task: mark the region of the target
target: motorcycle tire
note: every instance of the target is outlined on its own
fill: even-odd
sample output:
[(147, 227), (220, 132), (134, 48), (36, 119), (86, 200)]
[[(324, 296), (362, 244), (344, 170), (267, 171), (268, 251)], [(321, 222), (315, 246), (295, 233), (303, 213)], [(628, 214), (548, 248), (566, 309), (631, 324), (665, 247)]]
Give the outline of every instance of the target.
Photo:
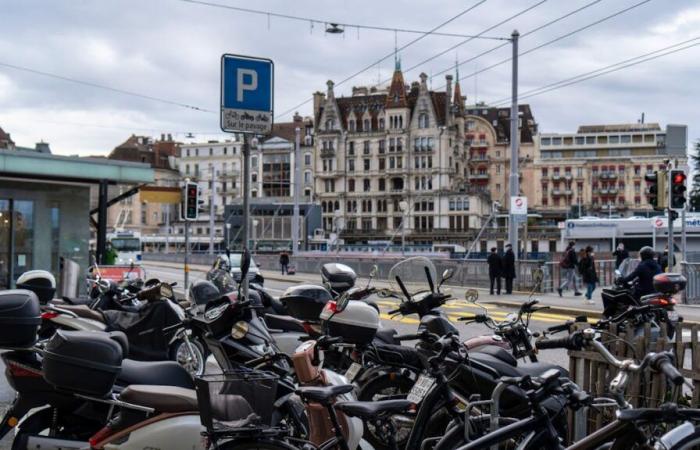
[[(370, 380), (361, 387), (358, 396), (358, 401), (376, 401), (383, 396), (390, 395), (407, 395), (415, 383), (411, 378), (394, 373), (386, 373)], [(371, 422), (364, 422), (364, 438), (372, 445), (375, 450), (391, 450), (388, 444), (387, 438), (376, 433), (376, 427)], [(403, 437), (398, 429), (396, 433), (397, 448), (404, 448), (410, 434), (410, 429)]]
[(206, 367), (206, 361), (209, 354), (205, 346), (196, 338), (191, 338), (190, 341), (194, 350), (195, 355), (191, 362), (188, 357), (189, 351), (184, 340), (180, 339), (171, 344), (169, 353), (170, 359), (182, 365), (193, 377), (203, 375)]

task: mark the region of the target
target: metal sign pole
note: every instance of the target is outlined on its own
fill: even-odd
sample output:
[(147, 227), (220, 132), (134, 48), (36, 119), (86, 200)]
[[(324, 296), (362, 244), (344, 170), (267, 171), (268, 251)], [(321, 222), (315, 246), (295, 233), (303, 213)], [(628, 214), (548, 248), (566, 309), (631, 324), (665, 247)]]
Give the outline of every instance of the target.
[[(511, 155), (510, 162), (509, 191), (511, 198), (520, 195), (519, 182), (519, 156), (518, 152), (519, 130), (518, 101), (518, 44), (519, 34), (517, 30), (512, 33), (511, 38), (513, 58), (512, 59), (512, 92), (510, 118), (510, 133)], [(508, 241), (512, 246), (517, 261), (519, 251), (518, 242), (518, 224), (511, 208), (509, 215), (508, 228)]]
[(686, 262), (686, 209), (684, 208), (681, 212), (681, 233), (682, 257), (681, 262)]
[(668, 179), (667, 183), (668, 189), (667, 196), (668, 194), (668, 206), (667, 210), (668, 222), (668, 241), (667, 245), (668, 249), (668, 261), (667, 265), (666, 272), (671, 272), (674, 260), (674, 249), (673, 226), (673, 210), (671, 209), (672, 195), (672, 184), (671, 175), (672, 171), (668, 169)]
[(301, 154), (300, 149), (301, 129), (297, 126), (295, 129), (295, 139), (294, 162), (293, 171), (294, 169), (293, 200), (293, 211), (292, 234), (292, 255), (296, 256), (299, 250), (298, 246), (300, 235), (300, 226), (299, 222), (300, 214), (299, 207), (301, 191), (300, 193), (301, 183)]
[(190, 221), (185, 219), (185, 243), (184, 266), (184, 286), (186, 298), (188, 296), (189, 278), (189, 256), (190, 248), (189, 244), (190, 230)]
[[(243, 252), (248, 247), (249, 227), (250, 214), (249, 205), (250, 175), (250, 157), (249, 136), (246, 132), (243, 136), (243, 149), (242, 147), (243, 159), (243, 218), (241, 231), (242, 243)], [(247, 276), (241, 279), (242, 285), (242, 291), (244, 298), (248, 299), (248, 289), (249, 285)]]

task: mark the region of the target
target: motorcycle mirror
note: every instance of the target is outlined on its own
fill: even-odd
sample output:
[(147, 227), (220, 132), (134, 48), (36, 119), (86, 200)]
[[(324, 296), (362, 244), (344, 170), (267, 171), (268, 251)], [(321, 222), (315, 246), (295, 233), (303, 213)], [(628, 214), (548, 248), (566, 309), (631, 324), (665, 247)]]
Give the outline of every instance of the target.
[(244, 248), (241, 258), (241, 280), (245, 279), (246, 278), (250, 268), (251, 260), (251, 256), (249, 250), (246, 248)]
[(373, 265), (371, 270), (369, 274), (369, 278), (371, 279), (377, 276), (379, 270), (377, 264)]
[(454, 269), (452, 268), (448, 268), (444, 270), (442, 274), (440, 283), (438, 287), (441, 287), (443, 283), (447, 281), (453, 277), (454, 273)]
[(616, 269), (615, 272), (616, 277), (621, 277), (622, 275), (621, 271), (618, 269)]
[(169, 284), (165, 283), (164, 283), (160, 285), (160, 296), (166, 298), (171, 298), (173, 295), (173, 289)]
[(465, 300), (470, 303), (477, 303), (479, 295), (477, 290), (475, 289), (468, 289), (465, 293)]
[(350, 300), (350, 295), (349, 297), (348, 291), (346, 291), (340, 296), (336, 302), (336, 313), (339, 313), (345, 310), (348, 305)]

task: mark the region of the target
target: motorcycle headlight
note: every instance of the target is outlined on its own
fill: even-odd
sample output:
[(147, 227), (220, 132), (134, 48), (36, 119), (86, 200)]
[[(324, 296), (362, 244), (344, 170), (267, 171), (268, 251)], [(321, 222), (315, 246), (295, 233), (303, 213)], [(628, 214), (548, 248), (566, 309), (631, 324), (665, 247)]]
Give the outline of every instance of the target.
[(249, 330), (249, 326), (247, 322), (243, 321), (238, 321), (240, 322), (235, 323), (231, 331), (231, 336), (235, 339), (240, 339), (244, 338), (247, 334)]

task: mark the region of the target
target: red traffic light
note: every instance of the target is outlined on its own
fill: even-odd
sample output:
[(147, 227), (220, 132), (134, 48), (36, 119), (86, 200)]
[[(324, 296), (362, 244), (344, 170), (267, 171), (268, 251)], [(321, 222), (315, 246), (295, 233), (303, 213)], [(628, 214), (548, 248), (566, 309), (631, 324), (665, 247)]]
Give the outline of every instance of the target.
[(673, 174), (672, 183), (675, 184), (683, 184), (686, 180), (686, 176), (684, 173), (680, 172), (676, 172)]

